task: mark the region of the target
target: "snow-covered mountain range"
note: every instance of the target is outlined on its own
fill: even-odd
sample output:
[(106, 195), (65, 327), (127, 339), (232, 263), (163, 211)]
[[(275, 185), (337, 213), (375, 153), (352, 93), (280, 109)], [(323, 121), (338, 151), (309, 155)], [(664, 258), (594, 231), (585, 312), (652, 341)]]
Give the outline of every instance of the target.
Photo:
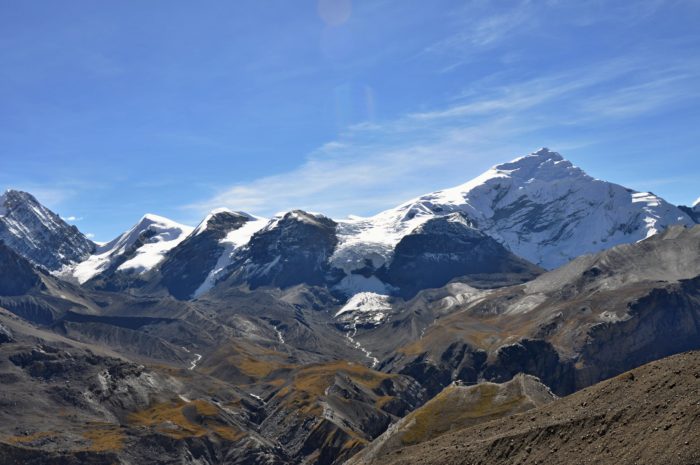
[[(0, 239), (29, 259), (55, 271), (65, 265), (60, 275), (84, 283), (94, 280), (108, 281), (117, 275), (121, 288), (130, 286), (124, 275), (156, 283), (178, 299), (198, 298), (219, 284), (285, 287), (301, 283), (327, 286), (350, 297), (363, 291), (381, 295), (410, 295), (423, 288), (440, 286), (457, 277), (471, 275), (494, 280), (510, 279), (513, 283), (533, 277), (539, 267), (553, 269), (578, 256), (645, 239), (673, 224), (690, 226), (700, 221), (700, 200), (692, 207), (678, 207), (649, 192), (638, 192), (610, 182), (594, 179), (556, 153), (545, 148), (495, 167), (463, 185), (423, 195), (371, 217), (336, 220), (297, 210), (267, 219), (225, 209), (213, 210), (195, 229), (155, 215), (146, 215), (131, 229), (110, 242), (97, 247), (28, 194), (8, 190), (0, 203)], [(387, 298), (364, 294), (362, 301), (385, 302)]]

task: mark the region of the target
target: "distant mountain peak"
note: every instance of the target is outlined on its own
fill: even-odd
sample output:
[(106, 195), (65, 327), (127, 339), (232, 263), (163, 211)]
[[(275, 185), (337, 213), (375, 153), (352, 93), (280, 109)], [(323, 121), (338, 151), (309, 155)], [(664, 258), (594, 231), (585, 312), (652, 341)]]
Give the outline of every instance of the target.
[(168, 218), (159, 215), (147, 213), (130, 229), (111, 241), (98, 247), (94, 254), (84, 261), (73, 267), (67, 273), (71, 275), (81, 283), (85, 282), (104, 272), (126, 271), (140, 273), (147, 271), (158, 265), (163, 259), (166, 253), (180, 243), (193, 231), (192, 227), (180, 224)]
[(95, 245), (74, 226), (68, 224), (56, 214), (42, 204), (31, 194), (20, 190), (8, 189), (0, 197), (0, 240), (5, 241), (6, 245), (22, 256), (35, 264), (40, 265), (50, 270), (57, 270), (66, 265), (80, 261), (90, 254)]
[(698, 197), (698, 199), (692, 204), (693, 208), (698, 209), (700, 210), (700, 197)]
[(639, 193), (616, 184), (595, 179), (549, 148), (541, 148), (533, 153), (493, 167), (467, 183), (421, 196), (369, 218), (354, 218), (341, 223), (339, 245), (333, 256), (334, 265), (348, 273), (363, 267), (369, 258), (376, 268), (390, 261), (397, 243), (432, 218), (458, 212), (464, 215), (474, 226), (495, 239), (517, 255), (546, 268), (555, 268), (582, 254), (594, 253), (618, 244), (638, 241), (656, 233), (673, 224), (695, 225), (688, 213), (650, 193)]
[(590, 178), (584, 171), (579, 168), (574, 166), (571, 162), (563, 158), (559, 153), (552, 151), (547, 148), (542, 148), (526, 156), (517, 158), (509, 162), (500, 164), (493, 167), (491, 171), (499, 172), (515, 178), (528, 180), (533, 179), (543, 180), (562, 179), (573, 177), (586, 177)]
[(148, 223), (152, 224), (157, 223), (166, 224), (168, 223), (177, 224), (173, 221), (166, 217), (151, 213), (147, 213), (143, 215), (143, 216), (137, 224), (144, 224)]

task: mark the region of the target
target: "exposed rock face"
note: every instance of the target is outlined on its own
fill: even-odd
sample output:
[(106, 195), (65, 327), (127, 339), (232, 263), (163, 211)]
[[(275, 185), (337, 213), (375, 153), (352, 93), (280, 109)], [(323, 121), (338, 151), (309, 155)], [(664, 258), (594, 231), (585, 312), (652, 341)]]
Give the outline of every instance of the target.
[(28, 261), (16, 253), (0, 240), (0, 296), (15, 296), (24, 294), (34, 287), (39, 285), (41, 281), (39, 276)]
[(336, 231), (336, 223), (328, 218), (297, 210), (288, 213), (278, 220), (253, 235), (248, 245), (237, 253), (229, 269), (230, 275), (223, 279), (226, 283), (246, 283), (253, 289), (262, 286), (273, 286), (283, 288), (303, 283), (309, 285), (321, 285), (332, 284), (337, 278), (329, 263), (329, 259), (337, 243)]
[(253, 218), (248, 215), (236, 212), (226, 211), (219, 211), (209, 216), (199, 228), (171, 251), (165, 260), (160, 266), (161, 279), (162, 283), (175, 298), (182, 299), (189, 299), (201, 285), (216, 265), (226, 248), (222, 241), (232, 231), (239, 229)]
[(69, 225), (57, 215), (39, 203), (30, 193), (13, 190), (7, 190), (0, 198), (0, 240), (4, 241), (7, 246), (35, 264), (40, 265), (50, 270), (57, 270), (67, 265), (79, 262), (88, 257), (96, 246), (88, 239), (74, 226)]
[(366, 465), (372, 463), (382, 463), (382, 459), (401, 448), (432, 440), (448, 432), (480, 424), (542, 406), (556, 399), (549, 389), (534, 377), (520, 374), (502, 385), (488, 382), (468, 386), (459, 384), (451, 384), (424, 405), (415, 410), (397, 422), (361, 452), (348, 461), (346, 465)]
[(461, 342), (453, 342), (443, 351), (438, 358), (432, 358), (428, 352), (407, 355), (401, 352), (392, 356), (379, 366), (384, 370), (393, 371), (410, 376), (419, 381), (426, 390), (430, 396), (437, 394), (446, 386), (456, 380), (468, 383), (476, 383), (479, 375), (482, 371), (485, 365), (487, 355), (484, 351)]
[(384, 272), (379, 273), (384, 281), (400, 289), (400, 293), (405, 297), (411, 297), (423, 289), (441, 287), (454, 278), (461, 278), (462, 282), (479, 281), (495, 286), (524, 282), (532, 279), (542, 272), (539, 268), (513, 254), (492, 238), (475, 228), (459, 213), (447, 216), (434, 218), (421, 225), (417, 230), (403, 237), (396, 246), (392, 260)]
[(502, 382), (510, 379), (519, 373), (526, 373), (537, 376), (541, 376), (542, 381), (549, 386), (554, 386), (557, 392), (564, 393), (572, 392), (575, 388), (575, 374), (572, 364), (560, 358), (559, 354), (551, 344), (542, 340), (523, 339), (517, 343), (500, 347), (495, 355), (495, 360), (488, 364), (483, 373), (484, 378), (498, 382)]
[(677, 465), (695, 465), (700, 459), (700, 431), (696, 426), (700, 408), (697, 403), (698, 377), (700, 370), (700, 352), (690, 352), (654, 362), (527, 412), (454, 431), (427, 442), (405, 448), (366, 463), (388, 465), (488, 464), (543, 463), (558, 465), (584, 462), (608, 465), (647, 463), (671, 463)]

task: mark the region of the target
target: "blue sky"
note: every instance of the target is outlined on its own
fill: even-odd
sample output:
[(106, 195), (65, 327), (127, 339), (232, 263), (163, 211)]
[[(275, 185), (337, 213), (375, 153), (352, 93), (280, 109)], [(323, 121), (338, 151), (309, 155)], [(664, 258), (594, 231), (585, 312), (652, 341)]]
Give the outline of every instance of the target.
[(558, 151), (594, 176), (655, 193), (674, 203), (691, 204), (700, 194), (700, 3), (696, 1), (455, 1), (359, 0), (194, 2), (188, 1), (0, 1), (0, 188), (24, 188), (98, 240), (110, 240), (149, 211), (195, 225), (209, 209), (221, 206), (266, 215), (297, 207), (338, 217), (371, 214), (425, 192), (463, 183), (493, 165), (545, 146)]

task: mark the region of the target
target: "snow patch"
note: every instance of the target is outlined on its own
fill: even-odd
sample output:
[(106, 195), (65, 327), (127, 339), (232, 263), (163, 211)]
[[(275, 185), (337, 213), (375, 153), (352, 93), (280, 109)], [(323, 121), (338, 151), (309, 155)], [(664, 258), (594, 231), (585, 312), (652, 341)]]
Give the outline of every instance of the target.
[(371, 292), (362, 292), (352, 296), (347, 302), (335, 315), (335, 318), (345, 313), (351, 312), (372, 313), (390, 311), (392, 307), (389, 302), (391, 298), (387, 295), (382, 295)]

